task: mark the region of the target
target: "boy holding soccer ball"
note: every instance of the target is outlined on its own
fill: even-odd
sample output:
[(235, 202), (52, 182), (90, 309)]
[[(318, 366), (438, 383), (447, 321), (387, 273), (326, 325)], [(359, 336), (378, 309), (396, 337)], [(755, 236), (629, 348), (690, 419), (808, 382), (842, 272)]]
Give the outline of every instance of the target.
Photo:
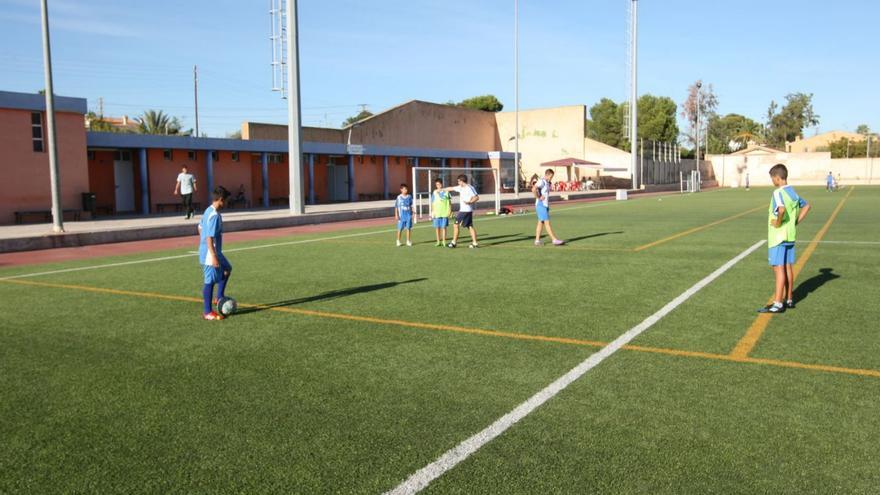
[(810, 205), (794, 191), (792, 187), (787, 184), (788, 169), (782, 164), (776, 164), (770, 170), (770, 174), (773, 184), (777, 189), (773, 192), (769, 214), (768, 237), (769, 257), (769, 263), (773, 270), (775, 278), (775, 288), (773, 302), (757, 311), (761, 313), (782, 313), (787, 309), (794, 309), (793, 292), (793, 265), (795, 261), (795, 246), (797, 225), (806, 217), (810, 210)]
[(550, 216), (549, 212), (550, 208), (549, 200), (551, 188), (552, 180), (555, 173), (552, 169), (547, 169), (543, 178), (537, 181), (532, 187), (532, 191), (536, 199), (536, 212), (538, 220), (536, 228), (536, 234), (534, 244), (537, 246), (543, 246), (541, 239), (543, 228), (546, 228), (547, 232), (551, 238), (553, 246), (560, 246), (566, 243), (565, 241), (558, 239), (553, 232), (550, 222)]
[(203, 316), (204, 320), (221, 320), (225, 317), (213, 310), (213, 297), (215, 284), (217, 287), (217, 299), (223, 299), (225, 295), (225, 289), (232, 269), (231, 265), (222, 253), (222, 218), (220, 213), (231, 193), (219, 185), (212, 193), (212, 204), (205, 211), (199, 223), (200, 244), (199, 249), (199, 261), (203, 268), (204, 277), (203, 296), (204, 307)]

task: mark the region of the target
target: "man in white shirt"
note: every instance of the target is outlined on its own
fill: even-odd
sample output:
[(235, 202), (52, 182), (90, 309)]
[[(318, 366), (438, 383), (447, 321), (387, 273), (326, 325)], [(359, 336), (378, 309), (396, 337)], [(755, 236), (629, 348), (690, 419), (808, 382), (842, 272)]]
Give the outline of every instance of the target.
[(532, 191), (536, 199), (535, 203), (537, 218), (536, 234), (534, 244), (537, 246), (543, 246), (543, 242), (541, 239), (543, 229), (546, 228), (547, 232), (551, 238), (553, 246), (560, 246), (566, 243), (555, 236), (550, 223), (550, 195), (554, 173), (553, 169), (547, 169), (543, 178), (537, 181), (532, 187)]
[(453, 232), (453, 240), (446, 246), (452, 249), (456, 247), (460, 232), (460, 227), (468, 228), (472, 242), (468, 248), (478, 248), (477, 233), (473, 225), (473, 215), (474, 205), (479, 201), (479, 197), (476, 191), (472, 186), (468, 184), (468, 179), (466, 175), (459, 175), (457, 178), (458, 186), (453, 186), (442, 189), (445, 191), (454, 192), (459, 193), (460, 201), (459, 211), (456, 216)]
[(194, 213), (192, 205), (192, 194), (197, 191), (196, 179), (193, 175), (188, 173), (187, 165), (183, 165), (180, 174), (178, 175), (174, 191), (174, 195), (180, 194), (182, 199), (183, 208), (186, 213), (186, 219), (190, 219)]

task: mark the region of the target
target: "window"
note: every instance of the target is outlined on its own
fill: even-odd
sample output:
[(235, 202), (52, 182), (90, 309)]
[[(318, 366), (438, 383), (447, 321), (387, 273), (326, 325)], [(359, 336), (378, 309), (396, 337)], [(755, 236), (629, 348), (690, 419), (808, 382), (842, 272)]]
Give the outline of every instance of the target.
[(96, 158), (96, 154), (94, 150), (87, 150), (87, 160), (90, 161), (94, 161)]
[(407, 160), (407, 166), (415, 167), (417, 165), (416, 160), (416, 159), (412, 157), (408, 157)]
[(217, 151), (211, 151), (212, 160), (215, 161), (213, 162), (219, 161), (219, 152)]
[(131, 162), (131, 152), (128, 150), (118, 150), (114, 152), (114, 160), (116, 161)]
[(268, 157), (268, 163), (273, 164), (283, 163), (282, 162), (282, 156), (281, 154), (273, 153), (269, 153), (267, 159)]
[(166, 161), (172, 161), (173, 159), (173, 150), (171, 149), (164, 149), (163, 152), (163, 156)]
[(197, 152), (193, 150), (189, 150), (188, 153), (188, 159), (193, 161), (197, 160)]
[(238, 162), (239, 160), (239, 153), (238, 151), (235, 151), (231, 152), (231, 157), (232, 161)]
[(44, 148), (42, 114), (39, 112), (32, 112), (32, 134), (33, 152), (43, 152)]

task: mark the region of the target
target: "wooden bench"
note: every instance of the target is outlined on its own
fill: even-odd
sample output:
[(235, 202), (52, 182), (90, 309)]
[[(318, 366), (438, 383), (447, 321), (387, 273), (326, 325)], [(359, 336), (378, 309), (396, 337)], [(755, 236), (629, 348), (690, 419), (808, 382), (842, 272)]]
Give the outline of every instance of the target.
[[(50, 222), (52, 219), (52, 210), (31, 210), (29, 211), (18, 211), (14, 212), (16, 224), (23, 224), (25, 217), (37, 217), (46, 222)], [(62, 215), (70, 215), (73, 217), (73, 221), (79, 221), (81, 217), (81, 210), (73, 209), (62, 210)]]
[[(183, 205), (179, 202), (173, 203), (156, 203), (156, 213), (163, 213), (166, 208), (173, 208), (175, 213), (179, 213), (183, 211)], [(199, 202), (193, 202), (192, 207), (195, 212), (201, 210), (201, 206)]]

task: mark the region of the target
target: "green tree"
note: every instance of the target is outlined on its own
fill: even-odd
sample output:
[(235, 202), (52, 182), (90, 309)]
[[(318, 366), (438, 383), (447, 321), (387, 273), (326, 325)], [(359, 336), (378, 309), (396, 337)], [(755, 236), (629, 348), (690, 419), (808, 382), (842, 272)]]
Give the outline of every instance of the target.
[(857, 127), (855, 132), (859, 134), (866, 135), (870, 134), (870, 129), (868, 125), (866, 124), (861, 124)]
[(498, 112), (503, 109), (503, 105), (497, 97), (491, 94), (487, 94), (465, 99), (456, 104), (460, 107), (474, 109), (492, 112)]
[(709, 153), (718, 154), (725, 154), (745, 148), (749, 141), (760, 141), (763, 129), (760, 123), (742, 115), (731, 113), (722, 117), (712, 116), (708, 123), (708, 139)]
[(159, 110), (147, 110), (137, 119), (139, 126), (139, 132), (143, 134), (172, 135), (190, 135), (193, 131), (183, 131), (181, 121), (176, 117), (172, 117)]
[(624, 139), (623, 122), (623, 114), (621, 110), (621, 106), (610, 99), (603, 98), (589, 110), (591, 119), (587, 125), (587, 136), (592, 139), (614, 147), (622, 148)]
[(794, 141), (798, 136), (802, 136), (804, 128), (819, 125), (819, 116), (813, 111), (812, 100), (813, 94), (799, 93), (794, 93), (786, 95), (786, 104), (776, 111), (776, 103), (772, 101), (768, 113), (768, 128), (765, 136), (768, 144), (779, 149), (784, 149), (785, 143)]
[(87, 127), (89, 131), (98, 132), (128, 132), (114, 126), (109, 122), (103, 119), (103, 116), (98, 115), (94, 112), (87, 112), (86, 117)]
[(347, 127), (363, 120), (374, 115), (373, 113), (365, 109), (357, 114), (346, 119), (343, 124), (343, 127)]
[(677, 107), (676, 103), (669, 97), (659, 97), (647, 94), (641, 96), (638, 101), (638, 133), (640, 137), (646, 140), (668, 142), (673, 142), (677, 140), (679, 134), (679, 130), (676, 119)]

